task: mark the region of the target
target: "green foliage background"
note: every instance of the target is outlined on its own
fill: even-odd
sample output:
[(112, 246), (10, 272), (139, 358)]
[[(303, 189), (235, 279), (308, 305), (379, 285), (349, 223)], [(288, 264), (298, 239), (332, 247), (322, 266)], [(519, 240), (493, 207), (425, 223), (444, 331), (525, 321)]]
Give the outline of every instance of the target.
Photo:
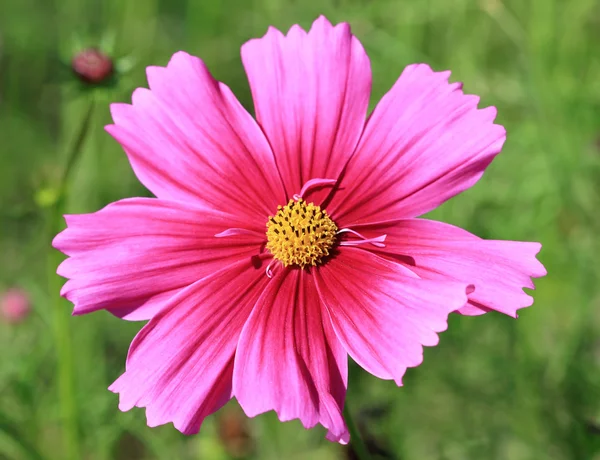
[[(199, 436), (181, 436), (171, 425), (148, 429), (142, 409), (120, 414), (116, 396), (105, 389), (122, 371), (129, 342), (142, 325), (120, 321), (104, 312), (70, 319), (70, 304), (57, 298), (61, 281), (52, 274), (61, 257), (50, 249), (57, 188), (91, 96), (97, 100), (81, 156), (74, 165), (64, 207), (70, 213), (94, 211), (113, 200), (148, 194), (136, 180), (119, 146), (102, 129), (109, 121), (108, 102), (129, 100), (133, 88), (145, 85), (144, 66), (165, 64), (172, 53), (181, 49), (202, 57), (218, 79), (227, 82), (249, 110), (253, 108), (239, 56), (239, 46), (250, 38), (262, 35), (270, 24), (284, 30), (296, 22), (306, 27), (321, 13), (334, 22), (349, 21), (371, 57), (374, 77), (373, 106), (410, 62), (427, 62), (436, 70), (453, 69), (452, 81), (463, 80), (466, 92), (481, 95), (483, 106), (495, 105), (509, 135), (504, 149), (477, 186), (433, 212), (431, 217), (456, 224), (486, 238), (540, 241), (544, 244), (540, 257), (550, 274), (536, 283), (535, 304), (514, 320), (496, 313), (474, 318), (454, 316), (438, 347), (426, 349), (424, 366), (409, 371), (402, 389), (351, 367), (348, 401), (378, 458), (430, 460), (441, 459), (581, 460), (600, 459), (600, 301), (598, 256), (600, 220), (600, 3), (596, 0), (245, 0), (4, 0), (0, 2), (0, 289), (20, 285), (32, 294), (34, 312), (23, 325), (0, 325), (0, 459), (106, 460), (111, 459), (226, 459), (236, 454), (218, 435), (227, 416), (238, 421), (235, 403), (207, 421)], [(321, 430), (304, 431), (298, 422), (279, 423), (271, 413), (242, 423), (250, 438), (240, 455), (258, 459), (349, 459), (347, 449), (325, 442)], [(75, 51), (86, 46), (102, 46), (132, 69), (113, 86), (89, 93), (76, 84), (66, 65)]]

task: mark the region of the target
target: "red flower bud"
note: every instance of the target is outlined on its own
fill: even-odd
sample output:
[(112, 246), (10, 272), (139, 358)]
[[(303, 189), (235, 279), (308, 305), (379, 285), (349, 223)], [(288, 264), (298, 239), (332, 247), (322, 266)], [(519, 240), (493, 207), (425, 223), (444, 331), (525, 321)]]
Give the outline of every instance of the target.
[(86, 49), (76, 54), (72, 61), (72, 68), (76, 75), (83, 81), (87, 83), (98, 84), (110, 77), (112, 75), (114, 68), (112, 60), (106, 55), (97, 49), (91, 48), (90, 49)]

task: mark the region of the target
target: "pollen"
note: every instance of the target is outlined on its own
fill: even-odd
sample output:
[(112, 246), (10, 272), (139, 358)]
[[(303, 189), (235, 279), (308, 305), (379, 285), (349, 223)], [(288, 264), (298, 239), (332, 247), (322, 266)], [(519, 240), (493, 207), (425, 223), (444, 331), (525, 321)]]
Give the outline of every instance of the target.
[(266, 247), (284, 266), (291, 266), (296, 265), (302, 268), (306, 266), (316, 266), (328, 255), (335, 242), (338, 228), (325, 211), (312, 203), (307, 203), (301, 199), (289, 201), (287, 205), (278, 207), (278, 211), (275, 216), (270, 216), (267, 225), (267, 235), (268, 241)]

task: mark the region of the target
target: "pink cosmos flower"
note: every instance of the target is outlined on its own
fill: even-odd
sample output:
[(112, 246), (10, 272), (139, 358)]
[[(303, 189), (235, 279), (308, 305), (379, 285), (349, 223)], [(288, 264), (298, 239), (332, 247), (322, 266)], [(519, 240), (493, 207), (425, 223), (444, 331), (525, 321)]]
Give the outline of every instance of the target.
[(449, 224), (416, 218), (475, 184), (503, 145), (506, 130), (494, 124), (495, 108), (477, 109), (478, 97), (463, 94), (460, 83), (448, 83), (449, 72), (434, 72), (426, 64), (410, 65), (367, 118), (371, 81), (369, 58), (347, 24), (332, 25), (321, 16), (307, 33), (296, 25), (285, 35), (272, 27), (263, 38), (247, 42), (241, 52), (254, 100), (256, 121), (240, 104), (227, 86), (214, 80), (201, 60), (179, 51), (165, 67), (149, 67), (147, 73), (150, 89), (136, 89), (132, 105), (112, 104), (113, 124), (105, 128), (123, 147), (139, 180), (158, 197), (125, 199), (92, 214), (66, 216), (68, 228), (57, 236), (53, 245), (69, 256), (57, 271), (68, 279), (61, 293), (75, 304), (74, 315), (105, 309), (127, 320), (149, 320), (131, 344), (125, 372), (109, 389), (120, 394), (120, 410), (145, 407), (149, 426), (172, 422), (182, 433), (197, 433), (204, 418), (235, 397), (249, 417), (274, 409), (282, 421), (299, 418), (305, 427), (323, 424), (330, 440), (347, 442), (349, 437), (342, 414), (347, 384), (347, 355), (373, 375), (401, 384), (406, 369), (421, 364), (423, 347), (436, 345), (452, 311), (473, 316), (494, 310), (513, 316), (533, 301), (521, 288), (534, 288), (531, 278), (546, 274), (536, 257), (540, 243), (484, 240)]

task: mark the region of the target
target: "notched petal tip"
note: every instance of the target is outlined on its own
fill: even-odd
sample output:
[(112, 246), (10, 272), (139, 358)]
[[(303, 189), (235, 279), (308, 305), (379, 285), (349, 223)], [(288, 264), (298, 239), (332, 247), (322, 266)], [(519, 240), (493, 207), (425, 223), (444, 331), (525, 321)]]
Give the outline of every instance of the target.
[[(72, 274), (71, 265), (71, 258), (67, 258), (60, 263), (57, 268), (56, 273), (60, 276), (64, 278), (70, 278)], [(61, 295), (63, 295), (63, 290), (65, 289), (66, 283), (61, 290)]]
[(319, 422), (318, 417), (307, 417), (304, 415), (300, 415), (289, 412), (289, 408), (276, 407), (258, 406), (246, 403), (242, 397), (241, 401), (237, 396), (236, 398), (240, 406), (247, 417), (253, 418), (259, 415), (271, 412), (275, 413), (279, 421), (283, 423), (298, 420), (305, 429), (313, 429)]
[[(173, 54), (166, 67), (162, 68), (157, 68), (162, 71), (164, 76), (168, 75), (171, 80), (169, 84), (172, 84), (178, 80), (187, 82), (187, 80), (183, 80), (187, 75), (191, 76), (195, 74), (201, 75), (206, 81), (216, 85), (216, 81), (210, 72), (205, 62), (200, 58), (183, 51), (179, 51)], [(160, 74), (160, 72), (153, 72), (156, 74)]]
[(303, 37), (318, 34), (327, 31), (339, 29), (344, 29), (343, 32), (346, 35), (351, 35), (351, 28), (349, 23), (345, 22), (338, 23), (334, 26), (325, 15), (319, 15), (312, 24), (308, 32), (301, 26), (298, 24), (293, 24), (285, 34), (274, 26), (269, 26), (262, 37), (250, 39), (242, 45), (242, 49), (248, 45), (252, 46), (255, 44), (264, 40), (279, 40), (293, 38), (297, 36), (301, 36)]
[(64, 244), (66, 238), (65, 232), (68, 230), (66, 229), (59, 233), (52, 239), (51, 246), (55, 249), (56, 249), (62, 252), (62, 248)]
[(532, 271), (531, 278), (538, 278), (546, 276), (548, 272), (543, 263), (539, 260), (539, 256), (541, 252), (542, 248), (542, 243), (537, 242), (533, 242), (529, 244), (531, 244), (532, 248), (532, 254), (535, 259), (536, 265), (532, 267)]
[[(60, 296), (67, 299), (67, 300), (71, 301), (72, 300), (68, 298), (71, 297), (72, 297), (71, 291), (69, 285), (68, 287), (69, 281), (67, 281), (61, 288), (60, 292)], [(60, 276), (64, 276), (62, 274), (58, 273)], [(59, 268), (60, 270), (60, 265)]]
[(325, 33), (333, 31), (338, 31), (345, 35), (351, 35), (351, 28), (349, 23), (345, 22), (338, 23), (334, 25), (324, 15), (320, 15), (312, 24), (310, 29), (309, 34)]
[[(311, 30), (316, 26), (322, 26), (330, 28), (334, 28), (332, 24), (325, 15), (321, 14), (313, 22), (312, 27), (311, 25)], [(343, 24), (348, 24), (346, 23), (340, 23)]]
[(124, 378), (125, 374), (123, 374), (108, 387), (109, 391), (117, 395), (118, 395), (118, 409), (122, 412), (126, 412), (134, 408), (137, 404), (135, 400), (126, 398), (124, 393), (124, 389), (120, 382)]
[(167, 67), (168, 67), (180, 61), (191, 60), (198, 60), (200, 59), (196, 57), (191, 55), (185, 51), (181, 50), (179, 50), (174, 53), (171, 57), (167, 65)]
[(329, 430), (326, 435), (326, 439), (332, 442), (335, 442), (343, 445), (347, 445), (349, 443), (350, 439), (350, 435), (347, 429), (342, 433), (340, 434), (336, 434)]
[(437, 71), (432, 68), (429, 63), (421, 62), (407, 65), (402, 72), (401, 76), (407, 76), (411, 74), (416, 74), (423, 78), (433, 78), (439, 81), (434, 81), (434, 83), (441, 84), (447, 83), (451, 75), (451, 71), (449, 70)]
[[(487, 119), (486, 121), (492, 122), (496, 119), (497, 115), (498, 112), (496, 107), (494, 106), (485, 106), (487, 107), (480, 108), (478, 109), (478, 113), (483, 119)], [(503, 131), (503, 134), (506, 135), (506, 131), (502, 125), (495, 125), (501, 127)], [(478, 101), (476, 105), (478, 105), (480, 100), (481, 99), (477, 96)]]
[(333, 34), (348, 38), (352, 37), (352, 42), (357, 42), (362, 47), (359, 40), (354, 36), (353, 36), (350, 24), (346, 22), (341, 22), (334, 25), (323, 15), (320, 15), (312, 24), (308, 34), (310, 36), (329, 34)]
[(245, 48), (257, 46), (260, 42), (265, 41), (277, 41), (285, 38), (285, 36), (280, 30), (273, 26), (269, 26), (266, 31), (262, 37), (254, 38), (250, 39), (243, 44), (241, 48), (242, 50), (242, 56), (244, 55), (243, 51)]
[[(408, 71), (410, 73), (422, 73), (421, 78), (432, 78), (432, 84), (436, 84), (442, 86), (446, 86), (450, 93), (454, 91), (461, 93), (465, 100), (471, 100), (470, 104), (477, 110), (480, 117), (488, 121), (493, 122), (497, 115), (497, 108), (494, 106), (489, 106), (478, 108), (481, 99), (478, 95), (466, 93), (464, 91), (464, 83), (460, 81), (454, 82), (450, 82), (450, 78), (452, 74), (451, 70), (438, 71), (434, 70), (428, 63), (419, 63), (415, 64), (412, 64), (406, 67), (403, 73)], [(503, 128), (503, 125), (496, 125), (499, 126)]]
[[(355, 248), (344, 248), (336, 259), (336, 271), (324, 269), (319, 271), (317, 283), (322, 302), (326, 305), (338, 338), (352, 358), (363, 368), (377, 377), (388, 380), (394, 380), (400, 387), (405, 370), (422, 364), (424, 346), (436, 346), (439, 341), (438, 334), (448, 328), (448, 315), (466, 304), (468, 283), (448, 281), (435, 281), (407, 276), (403, 266)], [(354, 290), (368, 293), (363, 309), (346, 308), (353, 304)], [(351, 284), (338, 281), (341, 277), (356, 280)]]
[(373, 111), (362, 135), (360, 144), (346, 169), (344, 180), (351, 194), (340, 193), (331, 200), (331, 210), (348, 222), (383, 222), (405, 217), (414, 217), (422, 215), (475, 184), (496, 155), (501, 151), (505, 137), (505, 129), (492, 123), (496, 114), (495, 108), (478, 108), (479, 97), (463, 93), (461, 82), (450, 83), (450, 70), (436, 72), (427, 63), (408, 65), (391, 89), (381, 100)]
[(104, 130), (110, 135), (114, 138), (115, 137), (114, 134), (115, 130), (119, 128), (114, 124), (109, 124), (104, 126)]
[(110, 124), (105, 127), (105, 129), (111, 126), (118, 125), (122, 123), (126, 120), (130, 118), (132, 108), (132, 104), (122, 103), (113, 103), (109, 105), (110, 114), (115, 124)]
[(289, 29), (286, 35), (284, 36), (289, 40), (293, 40), (299, 38), (303, 38), (307, 36), (309, 34), (300, 25), (296, 24), (293, 24)]
[(132, 92), (132, 96), (131, 98), (133, 107), (139, 109), (150, 108), (157, 103), (153, 98), (152, 92), (147, 88), (142, 87), (138, 87)]
[[(443, 282), (441, 283), (447, 285), (449, 297), (448, 297), (451, 301), (450, 312), (454, 312), (459, 310), (467, 304), (469, 300), (469, 295), (473, 293), (476, 289), (474, 284), (468, 284), (461, 282), (457, 282), (451, 281), (449, 282)], [(432, 329), (437, 333), (447, 330), (448, 324), (446, 319), (443, 329)], [(449, 295), (454, 292), (461, 292), (463, 295)], [(423, 346), (431, 346), (425, 344)]]
[(286, 35), (287, 38), (297, 35), (302, 36), (313, 35), (333, 30), (338, 27), (341, 26), (349, 27), (347, 23), (342, 23), (338, 24), (334, 27), (330, 21), (323, 15), (321, 15), (316, 19), (315, 19), (311, 25), (310, 29), (307, 31), (301, 26), (299, 24), (295, 24), (290, 27)]

